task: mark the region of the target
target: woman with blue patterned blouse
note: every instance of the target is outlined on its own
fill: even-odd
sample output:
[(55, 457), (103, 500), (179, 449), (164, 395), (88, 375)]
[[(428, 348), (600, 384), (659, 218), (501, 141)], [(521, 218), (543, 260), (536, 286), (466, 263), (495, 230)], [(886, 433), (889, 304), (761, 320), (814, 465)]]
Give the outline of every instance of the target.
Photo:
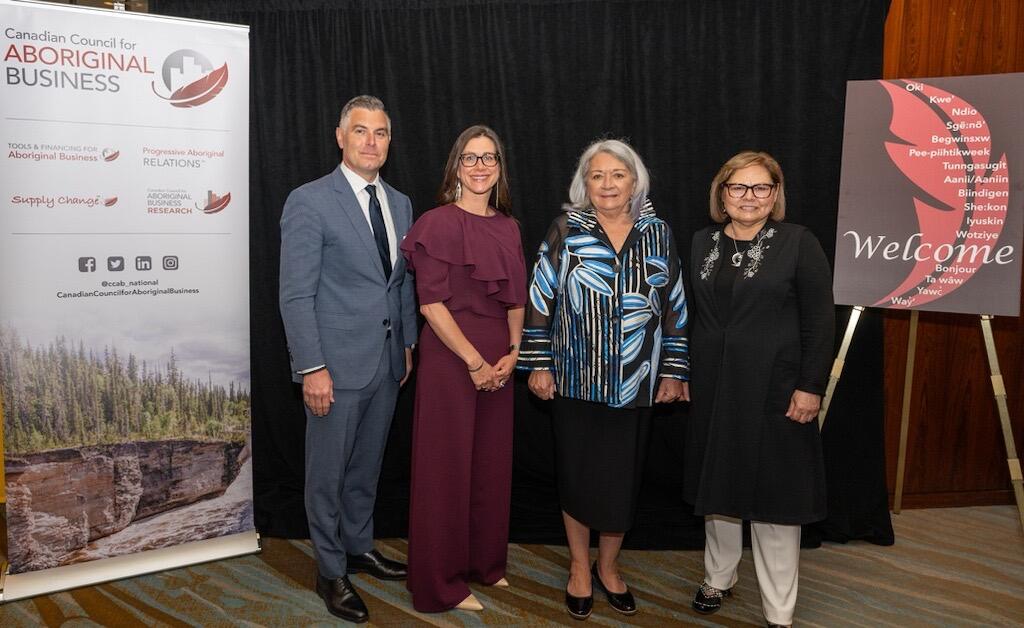
[[(541, 399), (554, 399), (554, 427), (559, 492), (571, 557), (565, 605), (574, 618), (586, 619), (593, 607), (592, 586), (602, 590), (614, 609), (629, 616), (637, 611), (636, 602), (618, 573), (617, 558), (623, 537), (633, 520), (648, 441), (651, 404), (688, 400), (687, 307), (675, 242), (669, 225), (657, 217), (647, 197), (650, 179), (642, 160), (628, 144), (615, 139), (593, 142), (581, 156), (570, 189), (571, 202), (553, 222), (538, 252), (530, 285), (523, 341), (517, 368), (531, 371), (528, 387)], [(591, 527), (601, 531), (597, 560), (590, 567), (589, 544)]]

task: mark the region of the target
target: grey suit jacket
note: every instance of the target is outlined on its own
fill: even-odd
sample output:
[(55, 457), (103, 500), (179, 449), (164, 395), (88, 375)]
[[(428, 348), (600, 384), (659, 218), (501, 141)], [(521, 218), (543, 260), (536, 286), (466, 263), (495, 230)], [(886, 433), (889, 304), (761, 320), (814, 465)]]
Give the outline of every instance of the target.
[[(390, 351), (392, 374), (399, 381), (405, 374), (404, 347), (415, 344), (417, 337), (415, 293), (412, 276), (408, 272), (403, 256), (399, 254), (390, 278), (386, 279), (371, 229), (350, 186), (338, 167), (329, 174), (293, 190), (285, 203), (281, 223), (280, 307), (289, 347), (293, 380), (302, 383), (300, 371), (326, 364), (336, 389), (360, 389), (370, 382), (384, 350)], [(398, 244), (403, 239), (412, 222), (412, 210), (409, 198), (381, 180), (392, 215)]]

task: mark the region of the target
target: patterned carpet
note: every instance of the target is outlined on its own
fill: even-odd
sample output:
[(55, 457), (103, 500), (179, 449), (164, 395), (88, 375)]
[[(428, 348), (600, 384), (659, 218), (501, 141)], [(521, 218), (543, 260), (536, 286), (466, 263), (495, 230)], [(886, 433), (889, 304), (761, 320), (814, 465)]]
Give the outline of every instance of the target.
[[(855, 543), (804, 550), (801, 561), (801, 586), (796, 618), (797, 626), (1019, 626), (1024, 624), (1024, 542), (1013, 506), (907, 511), (893, 519), (897, 542), (892, 548)], [(0, 626), (320, 626), (336, 624), (311, 589), (314, 575), (312, 552), (307, 542), (265, 539), (262, 553), (0, 605)], [(369, 606), (372, 626), (516, 626), (583, 625), (567, 616), (562, 601), (568, 557), (564, 546), (512, 545), (509, 551), (509, 589), (477, 587), (473, 590), (487, 609), (480, 613), (455, 611), (430, 615), (413, 612), (403, 583), (383, 583), (360, 575), (352, 578)], [(641, 613), (628, 619), (617, 614), (598, 597), (590, 624), (606, 626), (753, 626), (764, 625), (749, 550), (744, 555), (735, 596), (713, 617), (698, 616), (688, 606), (702, 572), (701, 552), (625, 551), (621, 560), (624, 576), (636, 595)], [(404, 557), (406, 546), (403, 540), (380, 541), (379, 548), (390, 557)]]

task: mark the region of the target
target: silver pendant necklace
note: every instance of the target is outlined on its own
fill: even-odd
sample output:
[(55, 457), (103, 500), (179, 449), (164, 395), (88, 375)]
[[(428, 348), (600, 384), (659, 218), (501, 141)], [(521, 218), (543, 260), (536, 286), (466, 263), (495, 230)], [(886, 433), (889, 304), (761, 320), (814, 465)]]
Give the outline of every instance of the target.
[(744, 254), (739, 251), (735, 239), (733, 239), (734, 246), (735, 252), (731, 257), (731, 263), (733, 267), (739, 267), (742, 263), (743, 258)]
[[(745, 252), (740, 252), (735, 238), (729, 238), (733, 241), (735, 253), (731, 257), (731, 263), (733, 267), (741, 267)], [(762, 231), (759, 235), (757, 242), (750, 248), (754, 248), (760, 245), (766, 234)]]

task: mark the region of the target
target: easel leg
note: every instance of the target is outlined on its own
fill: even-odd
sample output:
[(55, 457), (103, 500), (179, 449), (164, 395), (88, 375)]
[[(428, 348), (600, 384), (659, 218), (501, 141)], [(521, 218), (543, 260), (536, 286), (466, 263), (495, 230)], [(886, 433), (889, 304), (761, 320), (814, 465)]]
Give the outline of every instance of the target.
[(822, 429), (834, 392), (842, 372), (855, 329), (864, 310), (864, 306), (854, 306), (849, 319), (838, 354), (834, 361), (825, 393), (818, 416), (819, 430)]
[(911, 397), (916, 347), (917, 330), (919, 313), (916, 309), (910, 313), (910, 325), (908, 333), (907, 359), (906, 363), (901, 418), (901, 424), (893, 507), (893, 512), (898, 515), (901, 511), (904, 480)]
[(993, 391), (1001, 424), (1011, 482), (1013, 487), (1021, 525), (1024, 532), (1024, 475), (1022, 475), (1021, 465), (1017, 456), (1006, 397), (1006, 390), (999, 366), (991, 324), (992, 315), (982, 315), (980, 321), (990, 368)]

